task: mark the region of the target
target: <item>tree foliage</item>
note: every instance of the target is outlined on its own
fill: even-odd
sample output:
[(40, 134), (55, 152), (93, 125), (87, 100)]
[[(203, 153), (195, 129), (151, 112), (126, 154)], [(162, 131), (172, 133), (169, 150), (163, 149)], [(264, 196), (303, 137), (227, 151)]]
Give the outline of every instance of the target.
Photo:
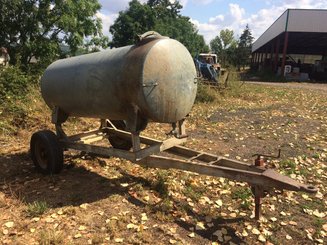
[(155, 24), (155, 13), (149, 5), (145, 5), (136, 0), (132, 0), (129, 4), (129, 8), (125, 11), (120, 11), (118, 17), (110, 28), (109, 30), (112, 35), (112, 40), (110, 44), (113, 47), (117, 47), (124, 46), (134, 44), (138, 34), (139, 35), (142, 34), (152, 29)]
[(234, 37), (234, 33), (232, 30), (226, 29), (225, 30), (221, 30), (218, 36), (217, 36), (210, 42), (211, 50), (218, 55), (219, 58), (222, 65), (225, 66), (230, 65), (232, 62), (231, 56), (230, 56), (233, 49), (234, 51), (236, 44)]
[(210, 42), (211, 51), (217, 54), (223, 66), (227, 66), (230, 65), (234, 66), (238, 68), (248, 65), (250, 56), (253, 39), (250, 29), (247, 24), (246, 27), (238, 40), (234, 39), (234, 31), (226, 29), (220, 31), (219, 35), (214, 38)]
[(231, 45), (234, 40), (234, 34), (233, 30), (225, 29), (220, 31), (220, 38), (222, 43), (222, 47), (224, 51), (225, 50)]
[(246, 27), (240, 37), (239, 41), (238, 50), (239, 56), (239, 60), (240, 66), (244, 66), (243, 67), (249, 64), (249, 58), (251, 54), (252, 44), (254, 37), (253, 39), (252, 34), (248, 25), (246, 25)]
[(110, 32), (112, 33), (113, 37), (111, 44), (111, 46), (116, 47), (134, 44), (137, 36), (147, 31), (152, 30), (156, 31), (161, 34), (176, 39), (185, 45), (193, 56), (194, 55), (200, 52), (208, 52), (208, 47), (205, 43), (203, 36), (199, 35), (196, 29), (188, 17), (180, 15), (180, 11), (182, 6), (178, 1), (172, 2), (168, 0), (149, 0), (146, 4), (141, 4), (138, 0), (134, 0), (129, 3), (129, 7), (127, 10), (120, 12), (118, 17), (115, 22), (110, 28)]
[(102, 34), (102, 24), (100, 19), (94, 16), (101, 7), (98, 0), (4, 0), (0, 0), (0, 11), (1, 15), (0, 20), (0, 45), (7, 48), (10, 56), (12, 65), (18, 63), (24, 66), (28, 64), (33, 56), (40, 61), (38, 63), (47, 64), (62, 53), (59, 45), (68, 45), (70, 54), (75, 54), (79, 47), (87, 43), (89, 45), (96, 44), (102, 46), (106, 46), (107, 40)]

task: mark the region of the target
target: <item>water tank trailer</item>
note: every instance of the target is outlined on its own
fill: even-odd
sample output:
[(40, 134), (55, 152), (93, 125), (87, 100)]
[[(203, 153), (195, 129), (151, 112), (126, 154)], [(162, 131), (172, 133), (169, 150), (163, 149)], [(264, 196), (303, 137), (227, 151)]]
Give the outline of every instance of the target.
[[(267, 190), (274, 188), (313, 193), (318, 190), (314, 187), (299, 183), (270, 169), (265, 169), (262, 155), (258, 155), (254, 165), (191, 149), (181, 146), (187, 139), (185, 128), (185, 118), (191, 110), (195, 99), (198, 79), (196, 75), (196, 70), (192, 57), (188, 51), (180, 42), (160, 35), (152, 31), (139, 36), (138, 42), (134, 45), (58, 60), (51, 64), (45, 71), (41, 79), (41, 90), (43, 99), (52, 111), (52, 122), (56, 128), (56, 133), (48, 130), (38, 131), (32, 135), (30, 143), (31, 157), (37, 169), (44, 174), (57, 174), (63, 169), (63, 151), (72, 149), (107, 157), (113, 156), (126, 159), (138, 164), (150, 167), (167, 169), (172, 168), (194, 172), (205, 175), (228, 178), (233, 180), (248, 182), (252, 187), (255, 197), (256, 219), (260, 214), (260, 200), (265, 194)], [(87, 117), (100, 119), (100, 129), (68, 136), (63, 130), (62, 125), (69, 117)], [(162, 141), (139, 135), (147, 126), (148, 122), (170, 123), (172, 128), (169, 139)], [(108, 147), (92, 144), (102, 140), (110, 140)], [(161, 156), (160, 152), (165, 152), (170, 155)]]

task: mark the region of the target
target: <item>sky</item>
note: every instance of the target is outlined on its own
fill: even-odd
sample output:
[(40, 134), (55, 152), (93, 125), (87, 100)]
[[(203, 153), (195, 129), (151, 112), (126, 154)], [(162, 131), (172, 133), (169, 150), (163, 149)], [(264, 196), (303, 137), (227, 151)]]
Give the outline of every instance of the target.
[[(199, 33), (204, 36), (206, 43), (209, 43), (215, 36), (219, 35), (220, 30), (227, 28), (234, 31), (235, 38), (239, 37), (246, 26), (248, 24), (254, 38), (257, 39), (283, 12), (289, 8), (310, 9), (327, 9), (327, 0), (241, 0), (235, 0), (231, 1), (219, 0), (179, 0), (183, 7), (181, 14), (190, 17), (191, 22), (195, 25)], [(99, 0), (102, 6), (101, 11), (96, 15), (103, 20), (103, 33), (110, 36), (109, 32), (109, 28), (114, 22), (118, 15), (119, 11), (127, 10), (129, 0)], [(146, 2), (146, 0), (140, 0), (140, 2)]]

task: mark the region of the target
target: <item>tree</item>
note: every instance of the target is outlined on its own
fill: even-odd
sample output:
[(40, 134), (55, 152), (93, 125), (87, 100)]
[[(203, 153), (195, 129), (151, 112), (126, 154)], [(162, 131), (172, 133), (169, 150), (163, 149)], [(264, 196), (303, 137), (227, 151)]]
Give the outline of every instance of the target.
[(102, 24), (100, 19), (95, 16), (96, 12), (102, 7), (97, 0), (0, 0), (0, 11), (1, 15), (0, 20), (0, 45), (7, 48), (10, 56), (12, 64), (20, 63), (25, 68), (30, 61), (34, 57), (39, 60), (39, 63), (46, 65), (61, 54), (60, 45), (65, 45), (69, 47), (69, 54), (74, 55), (80, 46), (82, 46), (87, 42), (85, 41), (89, 36), (88, 45), (96, 44), (102, 46), (106, 46), (108, 39), (102, 35)]
[(135, 38), (146, 31), (153, 30), (165, 36), (178, 40), (186, 46), (192, 55), (202, 52), (208, 51), (208, 47), (204, 41), (203, 36), (199, 35), (196, 29), (188, 17), (180, 15), (180, 11), (182, 7), (178, 1), (172, 2), (168, 0), (149, 0), (147, 3), (143, 4), (136, 0), (131, 1), (127, 10), (120, 12), (118, 17), (115, 22), (110, 28), (110, 32), (112, 33), (113, 38), (110, 46), (117, 47), (135, 43)]
[(246, 27), (240, 37), (239, 41), (238, 50), (239, 56), (239, 60), (240, 66), (243, 66), (243, 68), (247, 65), (249, 64), (249, 59), (251, 52), (253, 39), (252, 34), (248, 25), (247, 23)]
[(223, 48), (221, 38), (218, 36), (215, 37), (215, 38), (210, 41), (210, 47), (212, 52), (216, 54), (220, 54)]
[(210, 41), (211, 50), (215, 53), (217, 54), (220, 59), (221, 65), (226, 66), (234, 63), (233, 60), (233, 53), (232, 51), (236, 49), (237, 44), (234, 38), (234, 33), (232, 30), (226, 29), (220, 31), (219, 35), (214, 38), (214, 39)]
[(157, 18), (161, 19), (167, 17), (175, 18), (180, 16), (180, 10), (182, 9), (182, 5), (178, 2), (180, 1), (161, 0), (148, 0), (147, 5), (149, 6), (155, 11), (156, 17)]
[(155, 23), (155, 14), (149, 5), (145, 4), (141, 4), (138, 0), (132, 0), (129, 4), (129, 8), (125, 11), (120, 11), (118, 17), (110, 28), (109, 30), (113, 37), (110, 45), (113, 47), (117, 47), (129, 45), (134, 44), (138, 34), (139, 35), (145, 33), (146, 31), (153, 30)]
[(226, 30), (221, 30), (220, 33), (220, 38), (222, 42), (222, 46), (223, 50), (226, 50), (229, 46), (230, 45), (231, 45), (234, 39), (234, 34), (233, 30), (225, 29)]

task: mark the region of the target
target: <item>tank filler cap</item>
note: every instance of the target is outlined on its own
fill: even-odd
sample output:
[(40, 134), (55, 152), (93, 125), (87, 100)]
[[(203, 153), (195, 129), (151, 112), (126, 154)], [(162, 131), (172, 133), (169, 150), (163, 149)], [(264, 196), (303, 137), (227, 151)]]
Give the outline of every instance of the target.
[(153, 31), (148, 31), (141, 35), (138, 35), (138, 38), (137, 43), (141, 43), (146, 40), (159, 39), (164, 38), (168, 38), (168, 37), (163, 36), (157, 32)]

